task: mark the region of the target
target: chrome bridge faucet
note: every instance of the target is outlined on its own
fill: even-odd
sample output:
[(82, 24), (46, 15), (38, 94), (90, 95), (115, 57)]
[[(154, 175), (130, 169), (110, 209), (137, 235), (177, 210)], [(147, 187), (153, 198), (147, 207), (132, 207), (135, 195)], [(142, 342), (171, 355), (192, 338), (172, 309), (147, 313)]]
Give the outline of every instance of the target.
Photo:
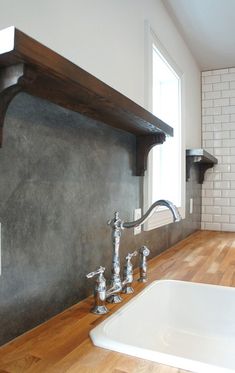
[[(140, 218), (134, 221), (130, 222), (124, 222), (120, 219), (118, 211), (114, 213), (114, 218), (108, 222), (112, 229), (112, 235), (113, 253), (112, 264), (111, 287), (117, 287), (121, 284), (120, 271), (120, 260), (119, 249), (120, 245), (121, 231), (125, 228), (134, 228), (138, 226), (143, 225), (150, 217), (158, 206), (164, 206), (168, 208), (171, 212), (173, 216), (173, 221), (177, 222), (181, 220), (180, 214), (176, 206), (171, 202), (167, 200), (162, 199), (154, 202), (144, 215)], [(119, 303), (122, 299), (120, 295), (120, 290), (119, 290), (106, 299), (111, 303)]]
[[(114, 213), (114, 218), (108, 222), (112, 230), (111, 236), (112, 238), (112, 244), (113, 250), (111, 275), (110, 288), (106, 291), (106, 282), (103, 275), (105, 268), (101, 267), (96, 271), (88, 274), (87, 279), (98, 275), (95, 288), (95, 305), (91, 312), (102, 314), (108, 312), (108, 310), (105, 305), (105, 301), (112, 303), (118, 303), (122, 301), (120, 293), (122, 292), (128, 294), (133, 292), (131, 285), (133, 278), (133, 267), (130, 261), (132, 257), (136, 255), (136, 252), (127, 255), (126, 260), (126, 264), (124, 270), (124, 274), (125, 278), (122, 282), (120, 272), (120, 255), (119, 251), (120, 245), (121, 233), (124, 228), (133, 228), (144, 224), (149, 218), (158, 206), (165, 206), (170, 210), (173, 216), (173, 221), (177, 222), (181, 220), (180, 214), (176, 206), (170, 201), (162, 199), (155, 202), (151, 206), (142, 217), (135, 221), (129, 222), (125, 222), (120, 219), (118, 211)], [(149, 251), (145, 246), (140, 249), (140, 282), (145, 282), (147, 278), (147, 272), (146, 257), (149, 253)]]

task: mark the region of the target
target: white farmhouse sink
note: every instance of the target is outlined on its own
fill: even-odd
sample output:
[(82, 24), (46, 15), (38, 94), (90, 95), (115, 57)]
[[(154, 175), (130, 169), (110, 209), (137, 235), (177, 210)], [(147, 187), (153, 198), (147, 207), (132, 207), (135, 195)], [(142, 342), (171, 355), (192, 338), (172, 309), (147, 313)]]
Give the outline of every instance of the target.
[(168, 365), (195, 372), (212, 373), (235, 373), (235, 288), (170, 280), (154, 281), (138, 295), (91, 331), (90, 335), (93, 343), (97, 346)]

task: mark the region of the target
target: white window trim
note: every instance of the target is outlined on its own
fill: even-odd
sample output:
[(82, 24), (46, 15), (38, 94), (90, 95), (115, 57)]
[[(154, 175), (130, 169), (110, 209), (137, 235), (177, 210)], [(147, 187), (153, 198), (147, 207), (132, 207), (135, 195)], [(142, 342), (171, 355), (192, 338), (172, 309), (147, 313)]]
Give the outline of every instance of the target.
[[(186, 97), (185, 90), (185, 80), (184, 75), (173, 60), (168, 52), (157, 37), (150, 24), (149, 21), (145, 21), (145, 108), (150, 111), (152, 111), (152, 44), (153, 40), (157, 48), (170, 65), (172, 66), (181, 80), (181, 206), (178, 206), (182, 219), (185, 219), (185, 185), (186, 187), (185, 178), (185, 106)], [(144, 225), (144, 230), (146, 231), (154, 229), (161, 226), (167, 225), (173, 221), (171, 212), (165, 208), (158, 208), (155, 212), (147, 221)], [(152, 203), (152, 171), (151, 173), (153, 159), (152, 152), (150, 152), (148, 158), (148, 164), (146, 173), (145, 173), (143, 189), (144, 190), (143, 198), (144, 212), (148, 209)]]

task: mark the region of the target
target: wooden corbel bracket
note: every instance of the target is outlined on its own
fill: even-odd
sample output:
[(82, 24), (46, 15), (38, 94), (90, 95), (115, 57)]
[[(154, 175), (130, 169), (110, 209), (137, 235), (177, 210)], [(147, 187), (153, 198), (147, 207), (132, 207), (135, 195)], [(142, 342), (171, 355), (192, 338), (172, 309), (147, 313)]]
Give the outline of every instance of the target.
[(26, 90), (26, 87), (35, 80), (36, 76), (35, 72), (32, 69), (21, 63), (18, 64), (0, 68), (0, 147), (2, 147), (3, 137), (3, 129), (6, 112), (9, 105), (12, 100), (17, 94), (23, 90)]
[(17, 93), (21, 91), (21, 87), (19, 83), (20, 78), (23, 76), (23, 64), (13, 65), (14, 66), (2, 67), (0, 70), (0, 147), (2, 146), (3, 136), (3, 128), (5, 117), (6, 112), (9, 105), (11, 101)]
[(202, 184), (203, 184), (205, 175), (205, 172), (210, 168), (214, 167), (214, 164), (205, 163), (203, 164), (204, 163), (199, 163), (198, 168), (199, 166), (199, 183)]
[(161, 132), (151, 135), (137, 136), (136, 147), (136, 176), (144, 176), (144, 174), (147, 168), (147, 161), (149, 152), (155, 145), (159, 144), (163, 144), (166, 138), (165, 134)]

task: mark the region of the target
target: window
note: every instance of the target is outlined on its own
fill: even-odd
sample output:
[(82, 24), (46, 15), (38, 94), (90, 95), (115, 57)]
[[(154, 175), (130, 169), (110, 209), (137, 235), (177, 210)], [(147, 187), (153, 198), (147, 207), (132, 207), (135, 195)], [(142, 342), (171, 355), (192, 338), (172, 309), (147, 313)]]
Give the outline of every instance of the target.
[[(155, 146), (149, 154), (148, 167), (148, 171), (145, 180), (145, 210), (155, 201), (159, 199), (167, 199), (173, 202), (180, 210), (182, 217), (184, 217), (184, 191), (185, 187), (184, 178), (184, 153), (182, 143), (183, 136), (182, 131), (181, 97), (182, 87), (182, 76), (175, 64), (161, 45), (153, 33), (151, 31), (150, 36), (150, 45), (149, 52), (150, 58), (148, 80), (149, 88), (149, 97), (148, 108), (155, 115), (174, 128), (174, 137), (168, 137), (164, 144)], [(165, 208), (159, 208), (145, 226), (146, 231), (172, 222), (172, 214)]]

